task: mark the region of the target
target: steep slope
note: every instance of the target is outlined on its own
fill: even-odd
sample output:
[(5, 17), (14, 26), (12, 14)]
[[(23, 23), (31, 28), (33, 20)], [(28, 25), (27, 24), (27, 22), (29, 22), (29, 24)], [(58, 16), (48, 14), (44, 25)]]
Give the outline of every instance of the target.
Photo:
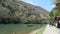
[(38, 13), (36, 14), (42, 14), (44, 16), (48, 17), (49, 16), (49, 12), (41, 7), (32, 5), (31, 4), (20, 1), (20, 5), (21, 4), (30, 12), (34, 14)]
[(49, 15), (48, 16), (49, 12), (42, 8), (37, 6), (32, 5), (28, 3), (22, 2), (24, 1), (14, 0), (0, 0), (0, 22), (2, 23), (6, 23), (4, 24), (9, 23), (20, 23), (31, 22), (32, 24), (32, 22), (36, 23), (39, 22), (39, 24), (41, 20), (45, 18), (43, 17), (47, 18)]

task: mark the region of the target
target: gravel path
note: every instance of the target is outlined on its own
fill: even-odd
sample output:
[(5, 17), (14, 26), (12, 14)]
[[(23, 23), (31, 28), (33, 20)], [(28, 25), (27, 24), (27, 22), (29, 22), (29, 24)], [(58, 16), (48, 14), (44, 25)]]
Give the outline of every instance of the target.
[(59, 29), (55, 27), (50, 25), (50, 27), (48, 24), (44, 32), (42, 33), (45, 34), (60, 34), (60, 29)]

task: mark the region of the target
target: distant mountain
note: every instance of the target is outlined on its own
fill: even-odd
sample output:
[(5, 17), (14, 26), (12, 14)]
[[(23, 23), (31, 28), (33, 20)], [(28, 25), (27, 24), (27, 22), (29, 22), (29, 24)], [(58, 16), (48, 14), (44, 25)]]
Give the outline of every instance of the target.
[(46, 10), (38, 6), (35, 6), (25, 2), (17, 0), (0, 0), (0, 22), (3, 23), (11, 23), (24, 22), (33, 21), (33, 22), (37, 20), (41, 20), (46, 18), (46, 20), (49, 16), (49, 12)]

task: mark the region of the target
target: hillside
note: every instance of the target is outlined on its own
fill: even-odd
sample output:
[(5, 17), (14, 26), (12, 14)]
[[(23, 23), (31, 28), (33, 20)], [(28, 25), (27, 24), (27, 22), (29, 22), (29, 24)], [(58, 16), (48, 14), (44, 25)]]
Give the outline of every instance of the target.
[(32, 13), (35, 12), (35, 15), (37, 13), (38, 14), (42, 14), (44, 16), (45, 15), (47, 17), (49, 13), (49, 12), (41, 7), (32, 5), (31, 4), (20, 1), (20, 4), (24, 6), (28, 11)]
[(43, 22), (43, 20), (48, 18), (49, 14), (48, 16), (49, 12), (48, 11), (38, 6), (35, 6), (28, 3), (22, 2), (24, 1), (14, 0), (0, 0), (0, 23), (8, 24), (11, 23), (30, 23), (28, 22), (35, 23), (41, 23), (42, 20)]

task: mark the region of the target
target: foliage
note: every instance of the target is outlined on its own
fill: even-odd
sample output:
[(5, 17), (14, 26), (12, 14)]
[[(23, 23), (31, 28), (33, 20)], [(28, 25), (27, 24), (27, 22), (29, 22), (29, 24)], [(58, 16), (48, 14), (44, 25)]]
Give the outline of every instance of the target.
[(54, 26), (56, 26), (55, 17), (60, 16), (60, 11), (59, 10), (54, 8), (50, 13), (50, 20)]
[[(45, 16), (48, 17), (48, 12), (46, 10), (41, 8), (42, 7), (37, 7), (30, 4), (26, 3), (22, 1), (14, 0), (0, 0), (0, 19), (1, 25), (3, 23), (4, 24), (8, 24), (12, 23), (13, 24), (26, 23), (32, 23), (36, 24), (37, 23), (47, 23), (45, 22), (43, 21), (45, 20), (41, 17), (40, 13), (41, 14), (45, 17)], [(36, 8), (38, 9), (35, 9)]]

